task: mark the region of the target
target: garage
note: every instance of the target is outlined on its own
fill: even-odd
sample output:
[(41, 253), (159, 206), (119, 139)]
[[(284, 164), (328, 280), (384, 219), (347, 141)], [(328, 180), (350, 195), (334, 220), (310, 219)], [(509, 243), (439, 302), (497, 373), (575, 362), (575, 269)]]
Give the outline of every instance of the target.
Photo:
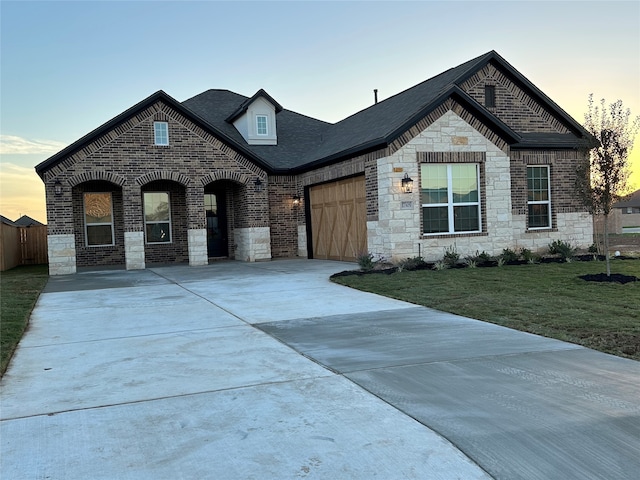
[(365, 177), (362, 175), (310, 187), (309, 192), (313, 258), (346, 261), (355, 261), (359, 254), (367, 252), (366, 210), (365, 187)]

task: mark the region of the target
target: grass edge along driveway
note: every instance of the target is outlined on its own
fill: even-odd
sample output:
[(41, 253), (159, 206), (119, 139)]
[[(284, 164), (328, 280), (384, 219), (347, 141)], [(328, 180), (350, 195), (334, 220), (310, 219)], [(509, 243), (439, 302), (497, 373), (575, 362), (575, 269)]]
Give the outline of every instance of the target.
[[(375, 274), (334, 277), (333, 281), (343, 285), (447, 312), (573, 343), (614, 355), (640, 360), (640, 281), (625, 284), (588, 282), (577, 278), (581, 275), (605, 272), (604, 262), (582, 262), (539, 264), (485, 268), (466, 268), (462, 269), (405, 271), (389, 274)], [(640, 277), (640, 260), (612, 260), (612, 272)]]
[(48, 265), (35, 265), (33, 266), (20, 266), (0, 273), (0, 377), (4, 375), (13, 354), (19, 342), (27, 328), (30, 316), (40, 294), (48, 280)]

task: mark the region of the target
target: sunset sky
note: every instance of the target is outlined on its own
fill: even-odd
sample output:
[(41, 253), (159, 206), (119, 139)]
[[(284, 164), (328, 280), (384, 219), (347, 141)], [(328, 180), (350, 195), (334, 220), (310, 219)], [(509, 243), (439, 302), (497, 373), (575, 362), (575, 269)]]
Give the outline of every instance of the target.
[[(44, 188), (33, 167), (160, 88), (181, 102), (210, 88), (227, 89), (250, 97), (262, 87), (286, 109), (334, 123), (372, 104), (375, 87), (381, 100), (490, 50), (495, 50), (579, 122), (583, 123), (589, 93), (610, 103), (621, 99), (634, 115), (640, 115), (640, 2), (544, 1), (353, 1), (218, 2), (170, 1), (0, 2), (1, 39), (0, 92), (0, 214), (13, 220), (25, 214), (45, 223)], [(634, 188), (640, 188), (640, 136), (631, 158)]]

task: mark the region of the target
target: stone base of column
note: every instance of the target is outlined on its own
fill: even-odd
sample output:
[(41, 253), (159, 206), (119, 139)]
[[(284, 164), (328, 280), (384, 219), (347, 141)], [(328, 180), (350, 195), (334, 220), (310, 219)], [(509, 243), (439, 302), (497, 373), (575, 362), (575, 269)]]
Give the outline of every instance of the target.
[(235, 255), (236, 260), (252, 262), (262, 260), (271, 260), (270, 237), (270, 227), (251, 227), (249, 228), (239, 228), (235, 230), (234, 235), (236, 246), (237, 244)]
[(49, 275), (63, 275), (76, 273), (76, 260), (75, 237), (73, 234), (64, 234), (60, 235), (47, 235), (48, 253)]
[(146, 266), (145, 261), (144, 236), (144, 232), (134, 232), (124, 232), (125, 253), (126, 270), (145, 269)]
[(191, 266), (200, 266), (208, 264), (207, 241), (207, 233), (206, 229), (188, 229), (188, 242), (189, 264)]

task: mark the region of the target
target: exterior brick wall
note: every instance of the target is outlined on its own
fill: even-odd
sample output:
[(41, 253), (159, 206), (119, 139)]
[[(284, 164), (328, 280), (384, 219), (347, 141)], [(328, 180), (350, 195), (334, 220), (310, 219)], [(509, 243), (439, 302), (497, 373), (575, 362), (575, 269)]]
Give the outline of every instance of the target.
[(171, 231), (171, 241), (168, 243), (146, 243), (145, 237), (145, 264), (183, 263), (189, 260), (187, 233), (187, 210), (185, 190), (183, 186), (173, 181), (159, 180), (147, 183), (142, 189), (142, 193), (147, 192), (169, 192)]
[(297, 226), (300, 220), (300, 211), (303, 210), (303, 204), (294, 205), (292, 196), (297, 195), (301, 197), (295, 176), (270, 176), (268, 188), (269, 196), (269, 216), (271, 232), (271, 254), (276, 258), (296, 257), (298, 252), (298, 230)]
[[(115, 185), (106, 181), (89, 181), (74, 188), (72, 193), (76, 256), (77, 266), (80, 267), (114, 265), (125, 265), (123, 217), (123, 201), (122, 190)], [(84, 192), (110, 192), (112, 197), (113, 223), (115, 242), (115, 246), (87, 246), (85, 231), (83, 197)]]
[(569, 133), (569, 129), (523, 89), (512, 81), (502, 72), (493, 65), (489, 64), (463, 83), (460, 87), (481, 104), (485, 106), (485, 85), (495, 86), (495, 107), (487, 107), (491, 112), (514, 130), (521, 133), (544, 132)]

